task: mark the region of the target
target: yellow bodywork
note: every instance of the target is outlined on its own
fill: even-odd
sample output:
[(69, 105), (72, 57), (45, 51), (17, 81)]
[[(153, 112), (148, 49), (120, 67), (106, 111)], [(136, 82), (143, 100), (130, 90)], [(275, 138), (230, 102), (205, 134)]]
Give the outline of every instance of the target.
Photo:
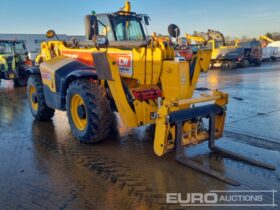
[(12, 65), (10, 70), (9, 67), (9, 66), (6, 59), (8, 56), (12, 56), (10, 55), (0, 55), (0, 71), (5, 72), (9, 72), (6, 79), (15, 79), (16, 77), (16, 60), (14, 56), (12, 60)]
[(216, 40), (210, 40), (208, 41), (208, 45), (212, 50), (212, 54), (211, 59), (213, 60), (217, 59), (217, 57), (221, 54), (221, 50), (226, 49), (233, 49), (239, 47), (236, 44), (231, 46), (219, 45), (218, 47), (217, 42)]
[[(6, 58), (4, 57), (9, 56), (11, 55), (0, 55), (0, 65), (1, 63), (4, 67), (4, 69), (1, 69), (5, 71), (9, 70), (9, 69)], [(17, 59), (13, 58), (12, 63), (12, 69), (10, 70), (16, 70), (16, 60)]]
[(258, 38), (262, 41), (265, 41), (269, 43), (275, 42), (274, 41), (274, 40), (265, 35), (261, 36)]
[(204, 37), (196, 35), (185, 34), (186, 39), (188, 40), (188, 44), (192, 44), (192, 41), (196, 42), (197, 44), (201, 44), (205, 45), (207, 42), (207, 41)]

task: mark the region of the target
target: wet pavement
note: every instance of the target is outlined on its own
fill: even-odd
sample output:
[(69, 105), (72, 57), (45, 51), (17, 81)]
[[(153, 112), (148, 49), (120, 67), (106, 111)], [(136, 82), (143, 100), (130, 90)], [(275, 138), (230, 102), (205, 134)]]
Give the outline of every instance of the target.
[(245, 134), (251, 136), (262, 138), (280, 143), (279, 129), (280, 109), (280, 62), (274, 63), (264, 63), (260, 68), (252, 67), (244, 69), (237, 69), (231, 72), (223, 71), (212, 71), (206, 75), (203, 75), (200, 80), (198, 87), (206, 87), (213, 90), (216, 89), (229, 93), (230, 98), (228, 108), (228, 113), (226, 129), (228, 131)]
[[(279, 134), (280, 104), (280, 63), (266, 63), (260, 68), (253, 67), (228, 71), (211, 71), (206, 75), (201, 76), (198, 87), (207, 87), (211, 89), (220, 89), (230, 94), (225, 136), (218, 144), (224, 147), (256, 159), (271, 163), (277, 167), (277, 171), (270, 171), (226, 158), (222, 158), (209, 152), (207, 144), (198, 145), (187, 150), (189, 157), (206, 166), (210, 167), (241, 182), (241, 186), (234, 187), (185, 167), (176, 162), (173, 152), (162, 158), (156, 157), (153, 153), (150, 133), (143, 128), (130, 130), (120, 125), (120, 134), (95, 145), (88, 145), (80, 144), (73, 138), (64, 112), (56, 112), (55, 116), (51, 122), (39, 122), (32, 119), (25, 95), (25, 88), (14, 88), (12, 82), (2, 81), (0, 89), (0, 209), (124, 209), (185, 209), (177, 205), (166, 204), (166, 193), (175, 192), (183, 193), (196, 192), (206, 193), (212, 190), (279, 190), (275, 195), (275, 203), (280, 205), (280, 139)], [(255, 207), (254, 209), (269, 209), (269, 207)], [(225, 206), (218, 209), (232, 209)], [(270, 197), (265, 192), (263, 196)]]

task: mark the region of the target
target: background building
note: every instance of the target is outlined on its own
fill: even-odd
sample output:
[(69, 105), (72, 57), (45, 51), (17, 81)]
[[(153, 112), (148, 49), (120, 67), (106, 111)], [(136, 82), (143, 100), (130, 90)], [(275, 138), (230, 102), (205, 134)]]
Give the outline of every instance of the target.
[[(48, 40), (45, 35), (46, 34), (0, 34), (0, 40), (17, 40), (24, 41), (26, 45), (27, 49), (29, 53), (30, 58), (33, 60), (35, 57), (40, 51), (40, 47), (41, 43)], [(69, 40), (74, 37), (78, 40), (80, 41), (84, 41), (85, 40), (85, 36), (75, 36), (63, 34), (59, 34), (58, 37), (61, 40)]]

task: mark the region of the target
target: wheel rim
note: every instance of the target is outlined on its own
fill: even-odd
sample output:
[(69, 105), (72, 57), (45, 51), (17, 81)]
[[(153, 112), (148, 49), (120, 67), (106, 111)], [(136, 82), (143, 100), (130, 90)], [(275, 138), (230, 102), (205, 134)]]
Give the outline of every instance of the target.
[(29, 100), (32, 108), (36, 113), (38, 110), (38, 101), (37, 92), (35, 87), (31, 85), (29, 89)]
[(73, 122), (76, 128), (81, 131), (85, 130), (85, 129), (87, 125), (87, 117), (85, 109), (85, 105), (84, 101), (80, 95), (76, 94), (72, 96), (71, 101), (71, 114)]

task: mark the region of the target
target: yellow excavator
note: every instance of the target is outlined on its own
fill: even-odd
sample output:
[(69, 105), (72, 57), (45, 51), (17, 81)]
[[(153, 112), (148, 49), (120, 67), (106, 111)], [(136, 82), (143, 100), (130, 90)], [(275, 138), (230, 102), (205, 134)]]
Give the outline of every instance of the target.
[(187, 40), (189, 45), (193, 44), (192, 43), (193, 40), (196, 44), (201, 44), (205, 45), (207, 44), (207, 40), (203, 37), (198, 35), (191, 35), (186, 33), (185, 36)]
[(195, 42), (197, 46), (197, 48), (202, 48), (200, 47), (211, 49), (212, 51), (211, 59), (210, 68), (220, 68), (224, 70), (232, 69), (237, 67), (239, 64), (239, 66), (243, 66), (243, 62), (242, 55), (238, 56), (239, 57), (229, 55), (231, 54), (234, 55), (238, 54), (238, 42), (229, 45), (225, 40), (224, 36), (221, 32), (209, 29), (207, 32), (194, 32), (194, 34), (193, 35), (187, 34), (184, 36), (189, 40), (189, 44), (191, 44)]
[(259, 37), (259, 40), (264, 41), (267, 43), (265, 44), (269, 44), (274, 42), (274, 40), (265, 35), (263, 35)]
[[(154, 151), (156, 155), (161, 156), (176, 149), (176, 160), (187, 166), (233, 185), (239, 185), (239, 182), (221, 174), (216, 171), (202, 166), (196, 162), (187, 158), (184, 147), (201, 143), (208, 140), (210, 149), (225, 155), (256, 165), (273, 170), (273, 166), (240, 155), (226, 150), (215, 145), (215, 140), (222, 137), (228, 100), (228, 94), (218, 91), (203, 94), (199, 97), (193, 97), (197, 82), (201, 71), (207, 71), (211, 57), (211, 50), (199, 50), (190, 62), (176, 59), (174, 51), (166, 42), (155, 38), (148, 39), (143, 24), (149, 25), (149, 16), (142, 14), (138, 14), (130, 11), (130, 3), (126, 2), (124, 9), (113, 13), (93, 14), (85, 16), (85, 28), (87, 41), (81, 42), (75, 40), (67, 41), (56, 40), (42, 43), (41, 48), (41, 54), (37, 57), (41, 65), (29, 69), (29, 75), (27, 93), (30, 109), (35, 119), (40, 120), (49, 120), (54, 116), (55, 110), (66, 111), (73, 135), (81, 142), (88, 143), (98, 142), (106, 138), (110, 133), (113, 123), (114, 112), (118, 112), (124, 124), (130, 127), (136, 127), (155, 124)], [(172, 26), (169, 31), (170, 35), (176, 39), (179, 35), (179, 28)], [(50, 38), (55, 37), (55, 32), (51, 30), (46, 35)]]
[(213, 51), (214, 49), (208, 45), (209, 40), (203, 36), (202, 35), (194, 34), (192, 35), (187, 33), (186, 32), (185, 37), (187, 41), (187, 45), (191, 47), (192, 48), (194, 53), (196, 53), (198, 49), (210, 49), (211, 51), (211, 59), (212, 57)]

